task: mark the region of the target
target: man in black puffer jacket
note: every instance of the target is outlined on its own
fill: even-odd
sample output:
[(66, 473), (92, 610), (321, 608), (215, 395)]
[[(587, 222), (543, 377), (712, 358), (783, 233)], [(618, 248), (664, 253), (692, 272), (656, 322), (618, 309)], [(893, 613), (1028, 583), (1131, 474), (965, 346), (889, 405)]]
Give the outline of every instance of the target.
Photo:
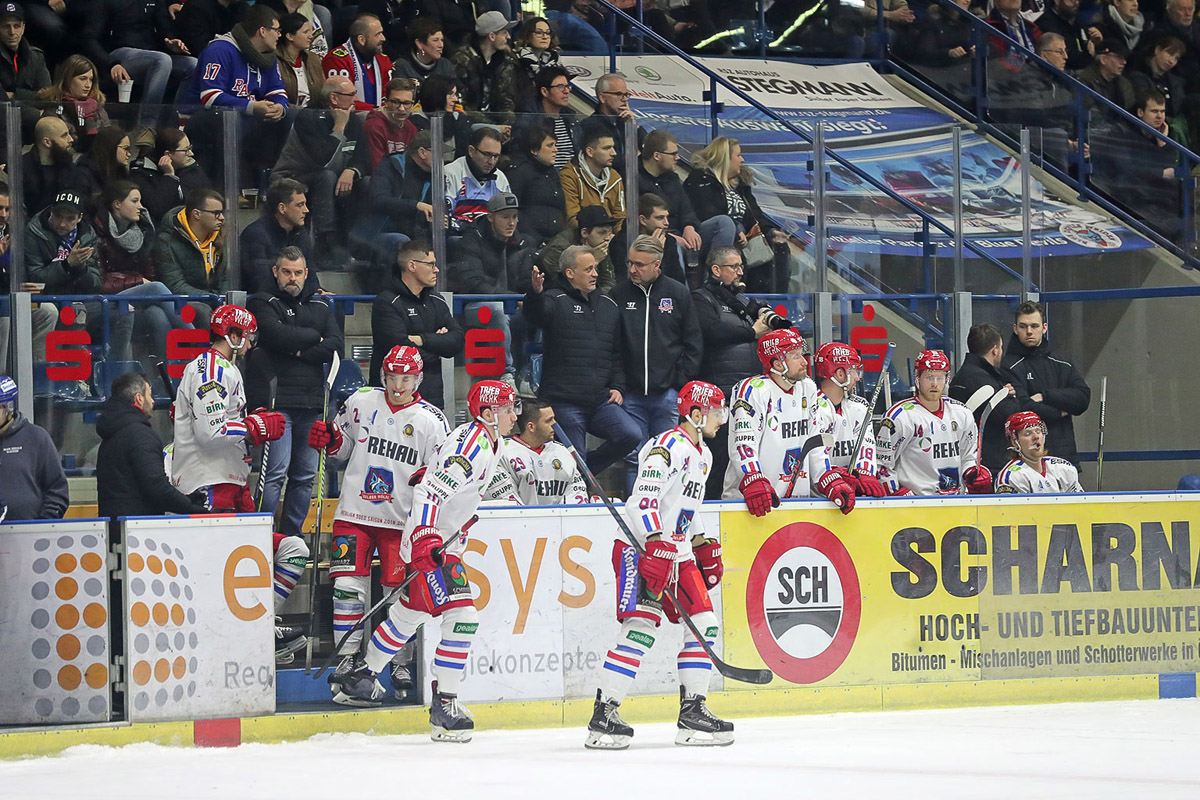
[(101, 439), (96, 465), (97, 493), (100, 516), (115, 519), (120, 516), (154, 516), (166, 514), (208, 514), (204, 504), (195, 502), (172, 486), (165, 473), (162, 440), (151, 425), (154, 403), (149, 382), (144, 373), (130, 372), (118, 376), (113, 382), (110, 397), (102, 409), (96, 424), (96, 430)]
[(270, 406), (268, 385), (272, 376), (278, 380), (275, 407), (287, 419), (284, 436), (272, 444), (266, 469), (267, 479), (261, 503), (263, 511), (275, 511), (287, 475), (287, 487), (278, 531), (286, 536), (299, 535), (308, 511), (319, 453), (306, 445), (309, 427), (323, 415), (325, 377), (334, 355), (342, 350), (343, 338), (331, 306), (305, 287), (308, 269), (300, 249), (291, 247), (283, 249), (272, 271), (277, 285), (252, 297), (246, 305), (258, 322), (258, 345), (251, 351), (245, 373), (248, 408)]
[(564, 249), (559, 262), (560, 273), (557, 286), (544, 287), (545, 275), (535, 268), (531, 289), (524, 297), (524, 313), (529, 323), (544, 330), (544, 363), (554, 368), (544, 370), (538, 397), (552, 404), (557, 419), (572, 444), (581, 452), (585, 451), (588, 432), (607, 441), (586, 457), (592, 473), (598, 473), (631, 451), (641, 440), (640, 428), (624, 407), (625, 376), (619, 353), (620, 317), (618, 307), (610, 297), (596, 291), (597, 272), (595, 255), (590, 248), (576, 245)]
[[(1029, 409), (1029, 399), (1010, 374), (1000, 366), (1002, 355), (1002, 339), (998, 328), (990, 324), (973, 325), (967, 336), (968, 353), (962, 365), (954, 374), (949, 385), (948, 393), (950, 397), (964, 403), (981, 387), (986, 386), (994, 390), (1007, 387), (1010, 394), (992, 410), (985, 429), (979, 433), (982, 438), (982, 463), (995, 477), (1014, 455), (1008, 449), (1008, 440), (1004, 431), (1006, 421), (1012, 414)], [(982, 408), (974, 413), (977, 425), (983, 413)]]

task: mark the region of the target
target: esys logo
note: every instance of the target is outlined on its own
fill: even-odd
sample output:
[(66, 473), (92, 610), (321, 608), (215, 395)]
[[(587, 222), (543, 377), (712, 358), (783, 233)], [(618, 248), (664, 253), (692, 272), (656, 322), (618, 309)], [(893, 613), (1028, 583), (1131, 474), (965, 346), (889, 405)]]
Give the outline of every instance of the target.
[(465, 371), (469, 376), (479, 378), (496, 378), (504, 373), (506, 364), (506, 349), (504, 332), (498, 327), (487, 327), (493, 324), (493, 308), (483, 304), (474, 311), (479, 327), (473, 327), (465, 332)]
[(749, 625), (756, 648), (766, 664), (774, 673), (793, 683), (806, 684), (818, 682), (834, 673), (848, 656), (857, 634), (861, 616), (861, 599), (857, 574), (849, 554), (840, 541), (827, 529), (811, 523), (800, 522), (787, 525), (768, 538), (759, 550), (751, 567), (747, 588), (747, 612)]

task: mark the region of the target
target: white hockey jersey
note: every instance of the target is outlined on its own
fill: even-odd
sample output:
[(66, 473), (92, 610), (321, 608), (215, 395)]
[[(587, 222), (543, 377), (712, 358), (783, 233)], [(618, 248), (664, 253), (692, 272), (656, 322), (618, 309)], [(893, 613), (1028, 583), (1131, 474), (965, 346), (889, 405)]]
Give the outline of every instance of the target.
[(573, 458), (567, 448), (555, 441), (546, 442), (538, 449), (533, 449), (518, 436), (503, 440), (500, 457), (485, 494), (485, 499), (511, 502), (521, 505), (544, 505), (583, 504), (589, 502), (589, 496), (583, 479)]
[(363, 387), (351, 396), (335, 420), (343, 436), (341, 446), (331, 457), (347, 461), (335, 519), (372, 525), (399, 528), (407, 521), (412, 502), (413, 489), (408, 482), (414, 472), (428, 463), (449, 432), (447, 419), (439, 409), (418, 397), (405, 406), (394, 408), (389, 404), (385, 390), (377, 387)]
[(891, 493), (904, 486), (916, 495), (959, 494), (963, 471), (977, 463), (977, 428), (973, 417), (964, 404), (951, 398), (944, 397), (937, 412), (930, 412), (915, 398), (908, 398), (894, 405), (882, 420), (878, 436), (879, 478)]
[(247, 428), (244, 422), (246, 401), (242, 377), (237, 367), (215, 350), (209, 349), (188, 364), (180, 380), (175, 403), (174, 436), (170, 474), (173, 485), (185, 495), (203, 487), (226, 483), (244, 486), (248, 480), (251, 462), (249, 446), (246, 440)]
[[(824, 393), (818, 390), (815, 417), (816, 433), (831, 433), (836, 439), (828, 454), (830, 466), (841, 467), (873, 475), (877, 474), (875, 437), (870, 418), (870, 410), (868, 401), (856, 395), (847, 395), (840, 406), (836, 406)], [(867, 426), (857, 464), (851, 464), (860, 429), (863, 424)]]
[(817, 387), (808, 377), (786, 392), (769, 376), (759, 375), (741, 381), (732, 389), (730, 432), (728, 441), (729, 461), (723, 488), (723, 498), (740, 498), (739, 486), (745, 475), (760, 471), (770, 480), (780, 498), (809, 496), (812, 477), (820, 478), (829, 468), (827, 448), (817, 448), (810, 452), (806, 464), (797, 464), (797, 458), (805, 441), (814, 434), (823, 432), (816, 428)]
[(693, 559), (691, 538), (703, 531), (696, 516), (703, 503), (707, 477), (712, 465), (712, 456), (705, 442), (694, 443), (679, 426), (646, 442), (638, 452), (638, 475), (632, 492), (623, 509), (634, 534), (643, 545), (650, 534), (661, 533), (663, 540), (671, 542), (677, 549), (676, 562), (684, 562)]
[(498, 447), (493, 444), (483, 424), (474, 421), (457, 427), (441, 444), (430, 460), (426, 474), (413, 492), (412, 506), (401, 543), (401, 557), (407, 563), (411, 557), (411, 538), (414, 531), (421, 526), (435, 526), (445, 542), (451, 540), (446, 552), (460, 555), (465, 550), (466, 542), (456, 534), (477, 510), (500, 455)]
[(1069, 461), (1056, 457), (1043, 457), (1041, 471), (1020, 459), (1011, 460), (1001, 471), (996, 479), (996, 493), (1067, 493), (1084, 491), (1079, 481), (1077, 468)]

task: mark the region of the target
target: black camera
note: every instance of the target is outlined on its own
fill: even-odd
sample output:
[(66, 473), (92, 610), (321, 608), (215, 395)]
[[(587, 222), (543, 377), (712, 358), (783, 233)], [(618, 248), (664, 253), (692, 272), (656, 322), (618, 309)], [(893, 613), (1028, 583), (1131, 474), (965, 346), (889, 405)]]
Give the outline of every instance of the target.
[(773, 330), (787, 329), (795, 327), (793, 321), (779, 314), (769, 307), (735, 290), (732, 286), (726, 288), (728, 294), (726, 301), (732, 310), (745, 320), (753, 324), (763, 314), (764, 319), (769, 328)]

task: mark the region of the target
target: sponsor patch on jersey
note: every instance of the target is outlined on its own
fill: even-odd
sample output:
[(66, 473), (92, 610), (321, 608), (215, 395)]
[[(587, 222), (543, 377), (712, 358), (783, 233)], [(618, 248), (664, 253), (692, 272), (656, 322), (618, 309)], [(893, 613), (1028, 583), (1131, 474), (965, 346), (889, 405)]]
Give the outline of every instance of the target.
[(561, 460), (556, 458), (551, 461), (553, 470), (562, 470), (563, 466)]
[(1011, 485), (1007, 484), (1003, 484), (996, 488), (996, 493), (1001, 494), (1016, 494), (1017, 492), (1016, 488)]
[(744, 412), (749, 416), (755, 416), (755, 409), (744, 399), (739, 399), (732, 405), (732, 412), (736, 414), (739, 410)]
[(461, 470), (465, 478), (469, 478), (473, 471), (471, 463), (468, 458), (460, 454), (454, 454), (449, 457), (444, 464), (444, 469), (449, 469), (456, 464)]
[(414, 428), (411, 423), (405, 425), (403, 429), (403, 434), (407, 437), (412, 437), (414, 434)]
[(345, 46), (339, 46), (329, 53), (335, 57), (344, 58), (350, 55), (348, 51)]
[(659, 306), (659, 311), (665, 313), (669, 313), (673, 312), (673, 302), (671, 298), (661, 298)]
[(332, 557), (335, 559), (345, 559), (350, 553), (350, 538), (344, 535), (340, 535), (333, 538), (332, 547)]
[(392, 501), (392, 495), (395, 483), (392, 471), (381, 467), (369, 467), (365, 478), (363, 490), (359, 493), (362, 499), (373, 504), (378, 504)]
[(649, 450), (648, 458), (658, 456), (662, 458), (669, 468), (671, 461), (670, 451), (667, 448), (660, 445), (656, 445)]
[(214, 391), (222, 398), (227, 398), (227, 390), (218, 380), (212, 380), (204, 383), (197, 389), (197, 397), (202, 399), (207, 394)]
[(882, 430), (886, 429), (890, 433), (895, 433), (895, 425), (892, 419), (885, 417), (880, 423), (880, 429)]

